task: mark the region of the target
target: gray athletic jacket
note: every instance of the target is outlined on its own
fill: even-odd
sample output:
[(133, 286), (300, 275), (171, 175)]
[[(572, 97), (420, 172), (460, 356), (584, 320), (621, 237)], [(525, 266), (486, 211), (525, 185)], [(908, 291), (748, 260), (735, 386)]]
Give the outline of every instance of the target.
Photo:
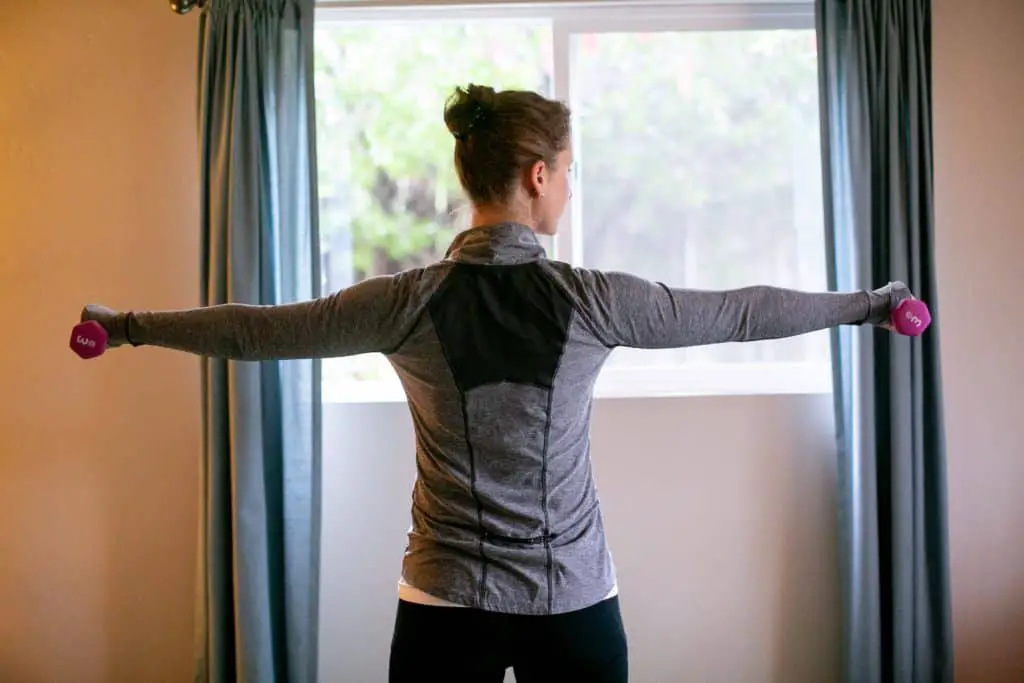
[(626, 274), (583, 269), (547, 259), (533, 232), (520, 224), (501, 224), (460, 233), (441, 262), (390, 276), (374, 277), (334, 294), (313, 301), (272, 307), (232, 304), (182, 311), (119, 314), (106, 320), (87, 309), (85, 317), (101, 318), (115, 342), (155, 345), (211, 356), (247, 361), (383, 353), (392, 362), (407, 394), (416, 434), (417, 478), (412, 499), (412, 525), (402, 571), (406, 582), (440, 599), (486, 610), (529, 615), (562, 613), (587, 607), (608, 596), (615, 579), (589, 456), (589, 423), (594, 383), (603, 364), (614, 347), (664, 348), (787, 337), (842, 324), (883, 323), (894, 305), (910, 294), (900, 282), (872, 292), (808, 293), (763, 286), (718, 292), (675, 289)]

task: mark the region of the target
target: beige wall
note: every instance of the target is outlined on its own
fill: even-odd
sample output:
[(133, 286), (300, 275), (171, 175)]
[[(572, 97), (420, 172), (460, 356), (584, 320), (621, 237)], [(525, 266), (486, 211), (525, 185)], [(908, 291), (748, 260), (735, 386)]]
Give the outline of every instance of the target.
[(952, 591), (958, 683), (1017, 683), (1024, 680), (1024, 442), (1021, 438), (1024, 392), (1024, 315), (1024, 125), (1024, 2), (1020, 0), (936, 0), (934, 34), (935, 164), (938, 269), (941, 277), (943, 365), (947, 422)]
[(116, 683), (191, 680), (191, 623), (197, 511), (197, 448), (200, 440), (198, 364), (193, 358), (155, 352), (115, 354), (94, 363), (79, 362), (66, 346), (81, 304), (96, 300), (116, 306), (187, 306), (198, 300), (195, 105), (196, 17), (175, 17), (165, 1), (39, 2), (0, 0), (0, 301), (7, 327), (0, 359), (0, 681), (14, 683)]
[[(85, 365), (66, 350), (68, 329), (85, 300), (120, 306), (189, 306), (198, 298), (194, 120), (195, 16), (175, 17), (163, 2), (50, 2), (5, 2), (0, 10), (0, 307), (10, 319), (0, 376), (0, 681), (104, 683), (188, 680), (190, 669), (199, 396), (197, 363), (187, 357), (141, 349)], [(951, 546), (958, 683), (1020, 681), (1024, 665), (1024, 546), (1019, 529), (1024, 516), (1024, 449), (1017, 440), (1024, 367), (1017, 342), (1024, 334), (1019, 293), (1024, 290), (1024, 91), (1019, 46), (1024, 40), (1024, 1), (935, 0), (935, 124), (937, 232), (948, 431)], [(648, 606), (638, 595), (624, 609), (640, 634), (634, 648), (639, 673), (669, 670), (687, 654), (707, 681), (821, 681), (812, 677), (835, 669), (836, 644), (829, 639), (809, 653), (796, 637), (799, 633), (835, 634), (835, 588), (821, 553), (830, 553), (828, 468), (811, 459), (826, 438), (820, 406), (809, 399), (746, 399), (601, 406), (596, 417), (595, 453), (602, 471), (630, 433), (672, 455), (683, 437), (680, 424), (722, 424), (730, 456), (706, 464), (679, 459), (671, 476), (703, 482), (666, 522), (688, 547), (727, 563), (729, 573), (710, 572), (695, 560), (677, 571), (695, 572), (706, 594), (646, 562), (632, 522), (661, 513), (651, 495), (639, 507), (609, 493), (610, 532), (632, 594), (661, 580), (670, 591)], [(396, 554), (390, 543), (376, 541), (363, 530), (350, 541), (365, 543), (384, 562), (378, 588), (391, 600)], [(778, 546), (767, 583), (749, 583), (750, 552)], [(341, 629), (344, 621), (332, 615), (343, 587), (325, 572), (325, 627)], [(727, 429), (738, 413), (763, 422), (759, 439)], [(734, 511), (714, 535), (692, 521), (717, 509)], [(678, 614), (690, 614), (684, 645), (658, 641), (675, 628)], [(645, 482), (623, 469), (622, 489), (666, 485), (666, 480)], [(808, 412), (820, 418), (811, 431), (800, 427)], [(793, 515), (816, 510), (824, 516), (816, 521)], [(407, 476), (399, 469), (374, 485)], [(325, 643), (325, 658), (344, 644)], [(758, 470), (771, 461), (785, 470)], [(740, 596), (754, 609), (736, 608)], [(806, 601), (808, 587), (821, 605)], [(986, 332), (998, 315), (998, 332)]]

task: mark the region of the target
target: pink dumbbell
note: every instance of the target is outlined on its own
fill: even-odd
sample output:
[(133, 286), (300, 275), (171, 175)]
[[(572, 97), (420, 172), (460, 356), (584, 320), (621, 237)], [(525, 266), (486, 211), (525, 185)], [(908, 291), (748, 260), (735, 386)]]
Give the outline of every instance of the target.
[(896, 306), (890, 317), (890, 322), (894, 330), (900, 334), (910, 336), (919, 336), (931, 325), (931, 316), (928, 306), (923, 301), (916, 299), (906, 299)]
[(106, 351), (108, 340), (108, 335), (105, 329), (97, 321), (91, 320), (80, 323), (74, 327), (71, 334), (70, 349), (83, 359), (91, 359), (101, 355)]

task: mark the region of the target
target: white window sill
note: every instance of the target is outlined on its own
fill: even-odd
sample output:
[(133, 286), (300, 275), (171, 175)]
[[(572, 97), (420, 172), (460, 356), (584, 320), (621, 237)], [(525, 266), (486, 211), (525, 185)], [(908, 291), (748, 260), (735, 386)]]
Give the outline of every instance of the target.
[[(829, 363), (812, 362), (808, 363), (774, 363), (692, 364), (673, 366), (642, 366), (608, 367), (603, 370), (595, 386), (595, 399), (623, 399), (716, 396), (827, 394), (832, 392), (832, 371)], [(404, 403), (406, 399), (398, 377), (375, 381), (325, 382), (322, 392), (322, 401), (329, 404)]]

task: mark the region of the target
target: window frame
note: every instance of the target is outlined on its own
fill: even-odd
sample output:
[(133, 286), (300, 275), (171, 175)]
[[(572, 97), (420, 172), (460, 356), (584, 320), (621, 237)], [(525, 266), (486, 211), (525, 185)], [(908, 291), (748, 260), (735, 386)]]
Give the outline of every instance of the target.
[[(528, 20), (549, 24), (552, 32), (553, 90), (556, 98), (574, 105), (571, 80), (573, 36), (617, 32), (668, 32), (750, 30), (813, 30), (816, 26), (814, 1), (778, 2), (763, 0), (625, 0), (541, 2), (522, 0), (483, 3), (460, 0), (424, 0), (412, 5), (409, 0), (327, 0), (318, 2), (314, 19), (318, 25), (327, 23), (366, 24), (423, 22)], [(595, 386), (595, 398), (636, 398), (737, 395), (826, 394), (832, 392), (832, 369), (828, 360), (784, 363), (695, 363), (667, 366), (613, 366), (603, 368)], [(569, 209), (563, 216), (557, 235), (549, 242), (553, 257), (579, 266), (585, 235), (576, 223), (581, 213), (584, 188), (576, 183)], [(343, 390), (326, 387), (322, 399), (329, 403), (366, 402), (403, 402), (405, 397), (397, 377), (375, 382), (360, 382), (359, 396), (348, 396)], [(583, 163), (581, 145), (574, 144), (577, 163)]]

